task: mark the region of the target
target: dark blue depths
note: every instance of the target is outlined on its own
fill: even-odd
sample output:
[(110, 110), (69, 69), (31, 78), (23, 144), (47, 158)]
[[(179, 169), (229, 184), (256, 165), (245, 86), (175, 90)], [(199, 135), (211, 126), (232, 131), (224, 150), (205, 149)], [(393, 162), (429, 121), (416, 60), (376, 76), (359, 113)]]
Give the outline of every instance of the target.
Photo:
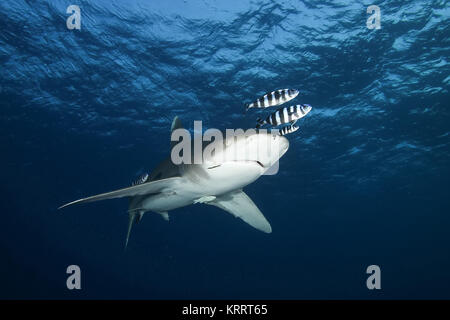
[[(331, 299), (449, 298), (450, 279), (449, 120), (449, 63), (450, 8), (446, 1), (195, 1), (170, 0), (162, 4), (151, 1), (77, 1), (81, 9), (81, 30), (67, 30), (67, 1), (4, 1), (0, 2), (0, 145), (1, 151), (0, 298), (107, 298), (172, 299), (176, 298)], [(301, 129), (288, 136), (291, 147), (280, 163), (280, 172), (274, 176), (265, 176), (245, 189), (270, 222), (274, 232), (267, 236), (217, 208), (198, 204), (173, 211), (169, 223), (154, 214), (146, 214), (140, 224), (134, 228), (127, 252), (123, 251), (127, 220), (125, 200), (112, 200), (56, 211), (57, 206), (70, 200), (127, 186), (141, 173), (151, 169), (168, 154), (170, 120), (177, 115), (192, 129), (194, 120), (203, 120), (203, 128), (245, 128), (254, 126), (256, 117), (267, 113), (253, 109), (243, 116), (243, 104), (266, 92), (283, 88), (297, 88), (302, 93), (292, 102), (312, 104), (313, 110), (297, 123)], [(77, 263), (82, 269), (82, 291), (66, 290), (66, 266)], [(366, 267), (373, 264), (381, 266), (382, 290), (370, 292), (366, 287)], [(373, 3), (381, 7), (381, 30), (366, 29), (367, 7)]]

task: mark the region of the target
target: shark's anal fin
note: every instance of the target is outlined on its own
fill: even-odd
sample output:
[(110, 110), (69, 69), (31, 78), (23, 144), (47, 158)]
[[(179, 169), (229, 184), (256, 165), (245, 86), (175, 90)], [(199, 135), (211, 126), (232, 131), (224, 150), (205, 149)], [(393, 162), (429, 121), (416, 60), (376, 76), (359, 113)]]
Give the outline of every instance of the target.
[(230, 213), (236, 217), (240, 218), (253, 227), (257, 229), (266, 233), (271, 233), (272, 231), (271, 226), (262, 213), (254, 203), (242, 190), (238, 190), (218, 197), (212, 201), (204, 202), (207, 204), (216, 206)]
[(169, 221), (169, 215), (167, 211), (163, 212), (158, 212), (165, 221)]

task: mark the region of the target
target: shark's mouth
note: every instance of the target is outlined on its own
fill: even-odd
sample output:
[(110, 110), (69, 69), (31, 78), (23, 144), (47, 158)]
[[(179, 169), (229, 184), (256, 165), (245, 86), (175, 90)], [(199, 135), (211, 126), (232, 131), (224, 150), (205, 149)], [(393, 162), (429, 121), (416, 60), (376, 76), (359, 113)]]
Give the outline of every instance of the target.
[(259, 161), (257, 161), (255, 162), (263, 168), (265, 168), (265, 166)]

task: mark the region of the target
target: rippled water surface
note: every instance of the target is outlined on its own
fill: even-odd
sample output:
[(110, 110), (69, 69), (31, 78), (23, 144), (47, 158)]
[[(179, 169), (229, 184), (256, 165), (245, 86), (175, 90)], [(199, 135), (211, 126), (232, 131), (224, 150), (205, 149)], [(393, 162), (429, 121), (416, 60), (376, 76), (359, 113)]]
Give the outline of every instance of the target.
[[(450, 119), (449, 98), (450, 76), (450, 6), (448, 1), (209, 1), (205, 0), (133, 1), (77, 1), (81, 11), (81, 30), (67, 30), (67, 1), (8, 1), (0, 1), (0, 138), (1, 158), (0, 289), (0, 298), (316, 298), (450, 298), (450, 218), (449, 183)], [(266, 92), (281, 88), (296, 88), (301, 92), (294, 102), (309, 103), (314, 109), (299, 122), (300, 130), (288, 136), (291, 146), (280, 162), (280, 172), (274, 176), (264, 176), (245, 190), (272, 224), (273, 234), (265, 235), (219, 209), (198, 204), (173, 211), (169, 223), (154, 214), (147, 214), (133, 232), (127, 252), (122, 252), (127, 222), (127, 200), (114, 200), (56, 211), (58, 205), (81, 197), (127, 186), (142, 172), (149, 171), (169, 153), (169, 130), (172, 118), (177, 115), (191, 129), (195, 120), (203, 120), (203, 128), (246, 128), (254, 126), (256, 117), (266, 114), (258, 110), (243, 114), (243, 104)], [(66, 290), (66, 266), (75, 264), (82, 268), (82, 291)], [(370, 292), (366, 287), (366, 267), (373, 264), (381, 266), (382, 290)], [(372, 3), (381, 7), (381, 30), (366, 28), (367, 8)]]

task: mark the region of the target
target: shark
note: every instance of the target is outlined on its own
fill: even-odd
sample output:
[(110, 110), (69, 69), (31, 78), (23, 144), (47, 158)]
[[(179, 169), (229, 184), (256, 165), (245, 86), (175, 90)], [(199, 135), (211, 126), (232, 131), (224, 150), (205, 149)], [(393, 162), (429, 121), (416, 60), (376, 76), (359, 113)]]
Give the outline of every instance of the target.
[[(169, 220), (169, 211), (198, 203), (215, 206), (242, 220), (256, 229), (266, 233), (272, 233), (272, 227), (260, 210), (245, 192), (243, 188), (254, 182), (271, 168), (285, 154), (289, 147), (289, 142), (284, 136), (272, 134), (265, 130), (257, 130), (239, 139), (225, 139), (220, 152), (214, 152), (201, 163), (187, 163), (175, 164), (170, 156), (159, 163), (144, 182), (120, 189), (76, 200), (62, 205), (58, 210), (73, 205), (118, 198), (129, 198), (128, 216), (129, 214), (128, 228), (125, 243), (126, 250), (129, 240), (132, 226), (140, 221), (146, 212), (153, 212), (161, 215), (165, 220)], [(181, 121), (177, 116), (172, 120), (171, 131), (184, 128)], [(254, 145), (262, 145), (269, 146), (263, 151), (252, 151)], [(171, 140), (171, 148), (174, 147), (175, 142)], [(202, 149), (206, 148), (203, 144)]]

